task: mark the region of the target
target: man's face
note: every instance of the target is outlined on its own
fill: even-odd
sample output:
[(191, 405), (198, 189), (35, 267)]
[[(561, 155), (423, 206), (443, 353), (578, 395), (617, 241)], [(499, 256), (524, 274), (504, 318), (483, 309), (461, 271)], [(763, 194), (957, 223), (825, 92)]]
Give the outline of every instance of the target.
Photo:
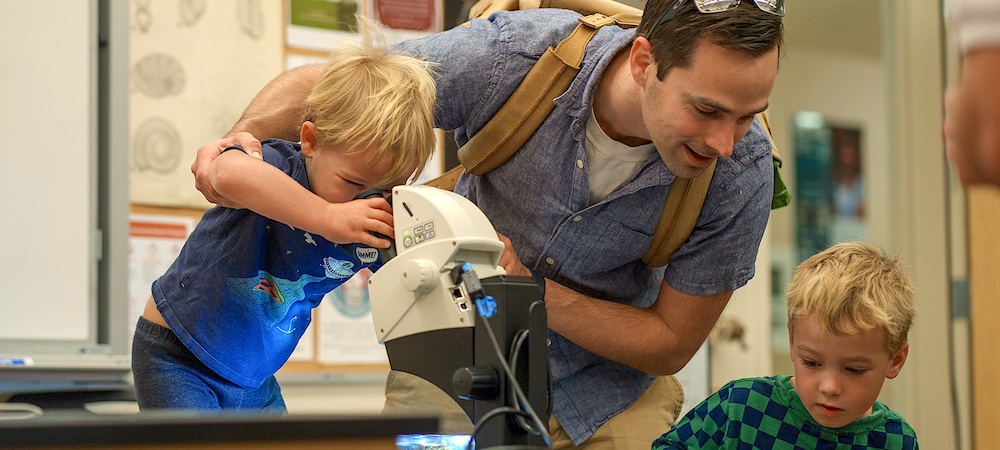
[(645, 126), (663, 161), (674, 174), (683, 178), (693, 178), (700, 174), (717, 158), (731, 156), (734, 144), (747, 133), (755, 114), (767, 108), (769, 96), (775, 81), (778, 63), (778, 49), (756, 58), (741, 52), (720, 47), (706, 38), (696, 45), (689, 68), (673, 67), (662, 81), (656, 78), (656, 63), (650, 64), (643, 71), (642, 112)]
[(885, 380), (897, 376), (906, 358), (908, 346), (891, 355), (885, 344), (885, 330), (880, 327), (864, 330), (858, 330), (845, 336), (839, 336), (824, 329), (812, 314), (795, 320), (790, 341), (790, 353), (794, 368), (793, 385), (802, 402), (813, 418), (822, 425), (831, 428), (840, 428), (862, 417), (869, 415)]

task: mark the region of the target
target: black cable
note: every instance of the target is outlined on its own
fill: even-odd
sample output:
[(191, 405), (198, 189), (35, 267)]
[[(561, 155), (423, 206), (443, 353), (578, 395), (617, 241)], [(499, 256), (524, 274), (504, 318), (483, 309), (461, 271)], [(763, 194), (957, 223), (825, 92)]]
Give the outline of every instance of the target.
[[(516, 376), (518, 372), (518, 361), (520, 357), (522, 347), (526, 344), (529, 334), (529, 330), (519, 330), (515, 335), (511, 344), (511, 354), (508, 362), (511, 366), (512, 371)], [(534, 426), (526, 421), (524, 416), (519, 415), (515, 417), (516, 423), (525, 431), (535, 435), (540, 434), (534, 430)], [(516, 399), (516, 395), (512, 387), (509, 391), (508, 396)], [(523, 411), (520, 402), (516, 402), (515, 407)]]
[[(496, 408), (490, 411), (475, 425), (472, 437), (470, 437), (469, 446), (473, 444), (475, 434), (480, 428), (481, 424), (485, 422), (486, 418), (505, 413), (513, 413), (526, 415), (533, 423), (535, 428), (547, 447), (551, 447), (551, 439), (546, 426), (534, 411), (520, 386), (497, 341), (491, 326), (487, 318), (493, 314), (485, 314), (480, 309), (481, 300), (487, 300), (495, 305), (495, 300), (492, 296), (485, 295), (477, 277), (468, 262), (457, 265), (452, 271), (452, 278), (456, 284), (460, 281), (466, 284), (466, 290), (477, 305), (477, 310), (487, 331), (488, 336), (500, 363), (514, 391), (516, 401), (522, 408), (502, 407)], [(474, 447), (466, 447), (470, 449)]]
[(530, 418), (546, 446), (551, 446), (551, 438), (548, 433), (546, 425), (542, 423), (539, 417), (534, 411), (520, 387), (510, 367), (503, 356), (502, 352), (490, 325), (488, 320), (482, 316), (482, 322), (487, 330), (487, 334), (499, 358), (500, 363), (513, 387), (516, 396), (516, 400), (521, 403), (525, 414)]
[(505, 406), (492, 409), (483, 416), (474, 427), (474, 428), (466, 447), (467, 450), (473, 450), (474, 448), (475, 437), (481, 429), (482, 425), (488, 422), (489, 420), (502, 414), (513, 414), (519, 416), (523, 416), (527, 414), (522, 411), (509, 406)]

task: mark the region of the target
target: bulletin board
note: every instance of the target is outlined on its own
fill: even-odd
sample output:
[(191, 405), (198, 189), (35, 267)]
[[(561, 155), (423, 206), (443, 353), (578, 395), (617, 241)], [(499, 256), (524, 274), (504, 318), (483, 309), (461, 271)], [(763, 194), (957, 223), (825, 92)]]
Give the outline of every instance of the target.
[(131, 0), (129, 48), (131, 65), (129, 98), (130, 122), (129, 164), (131, 196), (132, 203), (205, 209), (210, 206), (198, 192), (191, 188), (194, 182), (189, 166), (200, 146), (227, 133), (256, 93), (283, 70), (282, 2), (270, 1), (226, 0), (163, 2), (148, 0)]

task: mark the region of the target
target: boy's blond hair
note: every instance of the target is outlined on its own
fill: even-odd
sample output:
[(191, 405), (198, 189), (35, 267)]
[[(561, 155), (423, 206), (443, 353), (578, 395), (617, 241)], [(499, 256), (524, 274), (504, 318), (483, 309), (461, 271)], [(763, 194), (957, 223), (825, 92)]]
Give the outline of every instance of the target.
[(363, 156), (372, 161), (392, 160), (392, 166), (380, 185), (411, 175), (419, 175), (435, 148), (434, 121), (434, 108), (436, 97), (436, 87), (430, 71), (432, 64), (413, 57), (391, 53), (383, 46), (365, 44), (357, 46), (347, 46), (331, 53), (329, 63), (307, 98), (303, 120), (313, 122), (317, 131), (317, 144), (337, 147), (339, 151), (349, 151), (348, 156)]
[(886, 347), (892, 355), (904, 346), (915, 315), (914, 297), (915, 288), (900, 260), (862, 242), (848, 242), (835, 245), (807, 259), (796, 268), (787, 290), (788, 329), (791, 336), (795, 320), (812, 314), (826, 330), (842, 336), (855, 331), (882, 327), (886, 332)]

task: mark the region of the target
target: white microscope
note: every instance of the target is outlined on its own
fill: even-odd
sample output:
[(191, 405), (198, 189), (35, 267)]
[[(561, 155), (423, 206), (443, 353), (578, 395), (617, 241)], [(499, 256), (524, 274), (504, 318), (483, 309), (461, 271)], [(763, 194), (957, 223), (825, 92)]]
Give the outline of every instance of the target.
[(369, 291), (376, 336), (385, 344), (391, 368), (420, 376), (447, 392), (466, 412), (476, 427), (473, 437), (477, 448), (515, 449), (546, 448), (550, 445), (547, 427), (550, 412), (546, 314), (542, 290), (532, 277), (508, 276), (498, 263), (504, 247), (491, 223), (472, 202), (455, 193), (427, 186), (399, 186), (394, 188), (390, 199), (393, 209), (395, 255), (383, 253), (384, 265), (369, 278)]

